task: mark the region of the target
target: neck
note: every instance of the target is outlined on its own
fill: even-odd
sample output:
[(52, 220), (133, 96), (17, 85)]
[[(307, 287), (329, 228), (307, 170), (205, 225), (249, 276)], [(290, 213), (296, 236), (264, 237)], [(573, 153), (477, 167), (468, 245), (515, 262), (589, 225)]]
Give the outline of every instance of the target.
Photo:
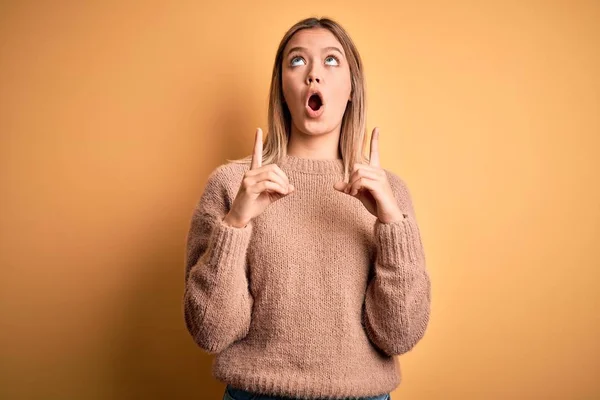
[(278, 164), (282, 169), (286, 169), (292, 171), (298, 171), (316, 174), (343, 174), (344, 168), (343, 159), (339, 158), (327, 158), (321, 159), (305, 157), (287, 154), (281, 158)]
[(301, 131), (292, 123), (291, 133), (287, 148), (287, 155), (305, 159), (322, 160), (341, 159), (341, 155), (339, 151), (340, 127), (341, 124), (337, 126), (331, 131), (323, 133), (306, 133)]

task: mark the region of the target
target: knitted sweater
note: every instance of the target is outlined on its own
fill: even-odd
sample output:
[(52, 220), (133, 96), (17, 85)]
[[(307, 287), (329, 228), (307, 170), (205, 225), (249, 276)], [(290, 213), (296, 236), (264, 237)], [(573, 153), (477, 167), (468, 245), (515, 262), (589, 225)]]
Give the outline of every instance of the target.
[(271, 204), (245, 227), (233, 227), (222, 222), (238, 192), (247, 164), (226, 163), (216, 167), (209, 176), (203, 193), (193, 213), (187, 240), (187, 258), (183, 304), (186, 327), (197, 345), (215, 357), (212, 363), (213, 377), (232, 386), (259, 393), (312, 399), (374, 396), (390, 392), (401, 383), (400, 365), (395, 356), (410, 351), (424, 335), (430, 316), (430, 280), (426, 267), (423, 247), (409, 191), (403, 180), (389, 170), (385, 170), (396, 200), (406, 217), (399, 222), (383, 223), (370, 213), (359, 200), (333, 188), (334, 183), (344, 179), (342, 159), (310, 159), (287, 155), (277, 164), (286, 174), (295, 191)]

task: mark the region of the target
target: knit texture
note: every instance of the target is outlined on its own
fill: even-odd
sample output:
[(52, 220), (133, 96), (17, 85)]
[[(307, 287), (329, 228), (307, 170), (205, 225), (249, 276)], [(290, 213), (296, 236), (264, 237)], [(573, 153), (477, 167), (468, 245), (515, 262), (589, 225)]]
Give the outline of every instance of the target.
[(406, 217), (399, 222), (383, 223), (370, 213), (359, 200), (334, 189), (332, 184), (344, 179), (342, 159), (316, 160), (287, 155), (277, 164), (286, 174), (295, 191), (275, 202), (243, 228), (229, 226), (221, 222), (229, 210), (249, 165), (230, 163), (220, 165), (209, 175), (205, 188), (193, 213), (187, 240), (187, 256), (183, 305), (186, 326), (197, 345), (215, 356), (212, 365), (213, 376), (224, 383), (257, 393), (311, 399), (375, 396), (393, 391), (400, 383), (402, 376), (396, 356), (410, 351), (424, 335), (429, 321), (431, 286), (422, 243), (409, 191), (403, 179), (384, 168), (398, 204)]

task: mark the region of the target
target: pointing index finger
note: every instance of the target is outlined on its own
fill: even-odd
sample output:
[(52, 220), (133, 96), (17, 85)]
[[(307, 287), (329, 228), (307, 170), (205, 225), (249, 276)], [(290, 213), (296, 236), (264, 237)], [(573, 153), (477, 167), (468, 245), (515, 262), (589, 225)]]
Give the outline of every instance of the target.
[(379, 157), (379, 148), (378, 144), (379, 136), (379, 128), (375, 127), (373, 130), (371, 138), (370, 147), (370, 160), (369, 165), (373, 166), (378, 167), (380, 166)]
[(258, 168), (262, 166), (262, 155), (263, 149), (262, 136), (262, 132), (261, 128), (257, 128), (256, 131), (254, 147), (250, 169), (254, 169)]

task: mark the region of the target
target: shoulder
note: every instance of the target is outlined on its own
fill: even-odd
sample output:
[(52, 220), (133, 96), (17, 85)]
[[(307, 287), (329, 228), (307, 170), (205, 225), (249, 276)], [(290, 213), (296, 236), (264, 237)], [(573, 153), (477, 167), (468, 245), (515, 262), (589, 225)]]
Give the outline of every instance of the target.
[(243, 164), (231, 162), (227, 162), (214, 167), (209, 173), (193, 212), (198, 215), (208, 214), (212, 215), (216, 213), (225, 214), (230, 207), (239, 189), (245, 171), (249, 168)]
[(236, 194), (242, 181), (244, 173), (249, 169), (249, 164), (230, 162), (226, 162), (214, 167), (210, 172), (206, 180), (202, 196), (204, 197), (211, 196), (222, 198), (225, 202), (229, 202)]
[(238, 187), (242, 179), (244, 174), (249, 168), (249, 163), (226, 162), (215, 167), (209, 174), (207, 181), (207, 186), (219, 186), (228, 188), (231, 187)]
[(394, 192), (396, 194), (404, 196), (410, 195), (408, 186), (404, 178), (389, 169), (383, 168), (386, 174), (388, 181)]
[(399, 175), (392, 171), (385, 168), (383, 168), (386, 174), (388, 181), (396, 199), (403, 210), (410, 213), (414, 213), (413, 203), (410, 189), (405, 179)]

